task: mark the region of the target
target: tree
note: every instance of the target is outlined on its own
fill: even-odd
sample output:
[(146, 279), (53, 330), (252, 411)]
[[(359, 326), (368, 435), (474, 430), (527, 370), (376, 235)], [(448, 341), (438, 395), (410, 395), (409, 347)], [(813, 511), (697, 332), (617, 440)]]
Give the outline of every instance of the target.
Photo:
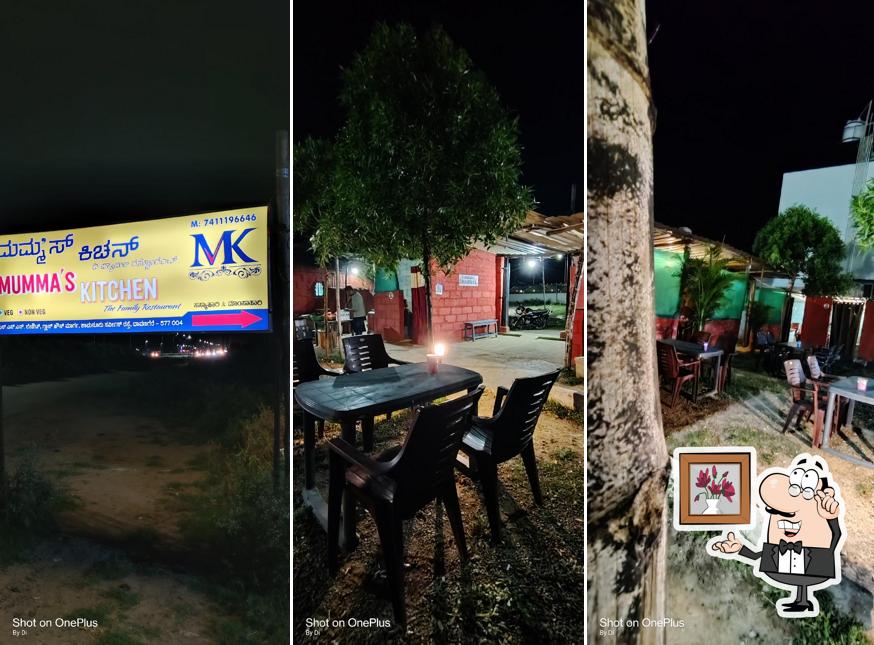
[[(587, 532), (588, 624), (597, 626), (602, 619), (628, 621), (664, 615), (666, 496), (669, 462), (661, 423), (656, 356), (654, 285), (652, 161), (652, 110), (644, 24), (644, 0), (596, 0), (588, 4), (588, 100), (587, 227), (588, 413), (587, 447), (588, 501)], [(665, 630), (625, 628), (598, 642), (663, 642)]]
[[(319, 199), (302, 202), (302, 221), (314, 227), (313, 245), (318, 257), (324, 259), (350, 250), (380, 267), (392, 267), (403, 258), (421, 258), (426, 290), (428, 331), (431, 337), (431, 261), (447, 271), (479, 242), (487, 245), (517, 229), (534, 203), (530, 189), (520, 184), (521, 160), (517, 123), (502, 105), (497, 93), (463, 50), (455, 45), (441, 28), (435, 28), (420, 38), (410, 25), (386, 26), (378, 25), (366, 47), (343, 73), (340, 99), (347, 117), (330, 151), (313, 144), (308, 152), (331, 162), (328, 174), (304, 184), (320, 183)], [(311, 163), (308, 168), (318, 172), (322, 163)]]
[(867, 183), (865, 190), (851, 198), (851, 207), (854, 225), (857, 231), (856, 239), (860, 247), (864, 249), (874, 249), (874, 178)]
[[(805, 281), (804, 295), (839, 295), (846, 292), (852, 285), (852, 277), (842, 271), (840, 264), (846, 251), (840, 235), (832, 223), (816, 211), (804, 205), (797, 204), (789, 207), (770, 221), (757, 233), (752, 251), (770, 265), (790, 275), (790, 295), (799, 276), (803, 276)], [(781, 317), (781, 328), (788, 317), (792, 301), (791, 297), (787, 297)]]
[(682, 296), (685, 300), (696, 330), (702, 330), (707, 322), (711, 319), (722, 302), (726, 291), (735, 278), (727, 271), (728, 260), (721, 258), (721, 251), (718, 245), (713, 245), (708, 248), (705, 258), (691, 258), (688, 253), (684, 254), (683, 266), (680, 273), (682, 289)]

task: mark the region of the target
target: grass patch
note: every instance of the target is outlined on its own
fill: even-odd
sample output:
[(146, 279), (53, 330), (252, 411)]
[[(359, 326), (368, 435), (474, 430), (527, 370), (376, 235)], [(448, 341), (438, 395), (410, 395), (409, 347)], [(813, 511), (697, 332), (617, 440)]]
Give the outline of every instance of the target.
[(126, 631), (112, 630), (101, 635), (96, 642), (97, 645), (145, 645), (145, 642)]
[(575, 368), (565, 368), (562, 369), (558, 378), (557, 382), (561, 384), (573, 386), (583, 384), (584, 378), (576, 376)]
[(111, 614), (111, 607), (105, 604), (101, 604), (95, 607), (81, 608), (68, 613), (63, 617), (69, 620), (84, 619), (92, 621), (97, 621), (99, 627), (103, 627), (109, 624), (109, 618)]
[(127, 558), (118, 554), (114, 554), (108, 558), (95, 562), (85, 573), (86, 580), (93, 581), (111, 581), (118, 580), (135, 572), (135, 565)]
[(205, 471), (209, 469), (210, 463), (210, 454), (207, 452), (200, 452), (195, 455), (185, 462), (189, 470)]
[(162, 457), (158, 455), (153, 455), (148, 457), (145, 463), (146, 467), (154, 468), (158, 468), (164, 466), (164, 462)]
[(555, 401), (551, 400), (546, 400), (542, 410), (562, 420), (569, 420), (579, 424), (582, 429), (583, 423), (583, 412), (578, 410), (574, 410)]
[(124, 610), (128, 610), (139, 604), (141, 599), (139, 595), (131, 591), (129, 585), (123, 584), (105, 591), (101, 593), (101, 596), (116, 603), (118, 609)]
[(738, 368), (733, 366), (732, 370), (731, 381), (726, 387), (725, 392), (732, 399), (741, 401), (756, 395), (763, 391), (784, 395), (788, 394), (788, 386), (785, 379), (778, 379), (762, 372), (756, 372)]

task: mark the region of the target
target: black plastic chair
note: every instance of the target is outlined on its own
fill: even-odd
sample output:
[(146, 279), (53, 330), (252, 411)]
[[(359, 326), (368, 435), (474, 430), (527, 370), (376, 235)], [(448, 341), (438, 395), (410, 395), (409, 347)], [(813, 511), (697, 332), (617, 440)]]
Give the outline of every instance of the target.
[(299, 318), (294, 320), (295, 334), (295, 340), (307, 340), (315, 341), (315, 330), (311, 319), (307, 318)]
[[(298, 384), (317, 380), (322, 376), (337, 377), (340, 373), (324, 368), (318, 361), (313, 343), (308, 339), (294, 340), (293, 351), (292, 388)], [(319, 436), (324, 436), (324, 420), (317, 420)]]
[[(418, 511), (435, 499), (443, 502), (462, 561), (468, 557), (454, 474), (454, 463), (460, 446), (484, 389), (481, 384), (474, 392), (439, 405), (426, 405), (418, 408), (414, 422), (402, 446), (390, 449), (373, 459), (340, 438), (328, 442), (330, 472), (328, 502), (328, 564), (332, 574), (338, 570), (337, 560), (341, 501), (344, 492), (365, 505), (376, 522), (385, 561), (395, 619), (403, 625), (405, 621), (403, 558), (404, 554), (402, 522), (413, 518)], [(346, 544), (354, 543), (354, 524), (347, 524)], [(354, 513), (354, 503), (348, 512)]]
[(492, 418), (474, 417), (470, 431), (465, 436), (460, 448), (470, 459), (469, 465), (459, 461), (456, 465), (460, 471), (475, 479), (480, 479), (493, 541), (498, 541), (500, 537), (500, 518), (498, 502), (498, 489), (497, 466), (518, 455), (522, 456), (535, 503), (542, 506), (542, 498), (533, 443), (533, 435), (538, 419), (552, 387), (558, 377), (560, 370), (555, 371), (539, 376), (516, 379), (510, 389), (498, 387)]
[[(375, 369), (385, 368), (392, 364), (401, 365), (409, 364), (409, 362), (393, 358), (388, 355), (384, 344), (383, 337), (379, 334), (366, 334), (343, 338), (345, 359), (344, 368), (345, 373), (358, 373)], [(369, 452), (373, 446), (373, 439), (374, 419), (370, 417), (362, 420), (361, 424), (362, 432), (362, 441), (364, 450)], [(387, 418), (391, 418), (390, 412)]]
[(344, 369), (345, 373), (355, 373), (388, 367), (390, 364), (403, 365), (410, 363), (388, 356), (384, 343), (383, 338), (380, 334), (363, 334), (365, 335), (351, 336), (343, 339), (345, 359)]

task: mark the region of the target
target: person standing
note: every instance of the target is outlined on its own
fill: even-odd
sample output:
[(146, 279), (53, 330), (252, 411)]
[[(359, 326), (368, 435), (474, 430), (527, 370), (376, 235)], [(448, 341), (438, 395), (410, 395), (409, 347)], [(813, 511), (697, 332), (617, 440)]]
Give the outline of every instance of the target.
[(350, 311), (352, 332), (355, 335), (363, 334), (366, 330), (365, 326), (366, 312), (362, 295), (351, 287), (347, 285), (345, 289), (347, 297), (347, 309)]

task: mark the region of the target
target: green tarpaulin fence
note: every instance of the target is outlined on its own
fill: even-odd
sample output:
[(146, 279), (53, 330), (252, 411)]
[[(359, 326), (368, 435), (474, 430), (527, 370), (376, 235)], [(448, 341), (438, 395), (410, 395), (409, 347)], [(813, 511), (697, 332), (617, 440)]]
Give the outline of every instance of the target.
[(375, 280), (375, 292), (379, 293), (399, 290), (398, 289), (398, 282), (396, 272), (390, 269), (377, 268)]
[(675, 317), (678, 312), (680, 296), (680, 281), (679, 274), (682, 263), (682, 255), (655, 249), (654, 260), (655, 309), (657, 317)]
[(763, 303), (769, 307), (768, 314), (765, 322), (768, 324), (779, 324), (786, 297), (786, 291), (781, 289), (775, 289), (759, 286), (756, 290), (755, 300)]
[[(682, 254), (674, 253), (655, 249), (654, 255), (655, 283), (655, 308), (657, 317), (675, 317), (678, 313), (680, 302), (680, 279), (679, 275), (682, 264)], [(716, 320), (725, 319), (740, 319), (747, 299), (747, 279), (745, 274), (732, 274), (735, 278), (725, 293), (721, 302), (712, 319)]]

